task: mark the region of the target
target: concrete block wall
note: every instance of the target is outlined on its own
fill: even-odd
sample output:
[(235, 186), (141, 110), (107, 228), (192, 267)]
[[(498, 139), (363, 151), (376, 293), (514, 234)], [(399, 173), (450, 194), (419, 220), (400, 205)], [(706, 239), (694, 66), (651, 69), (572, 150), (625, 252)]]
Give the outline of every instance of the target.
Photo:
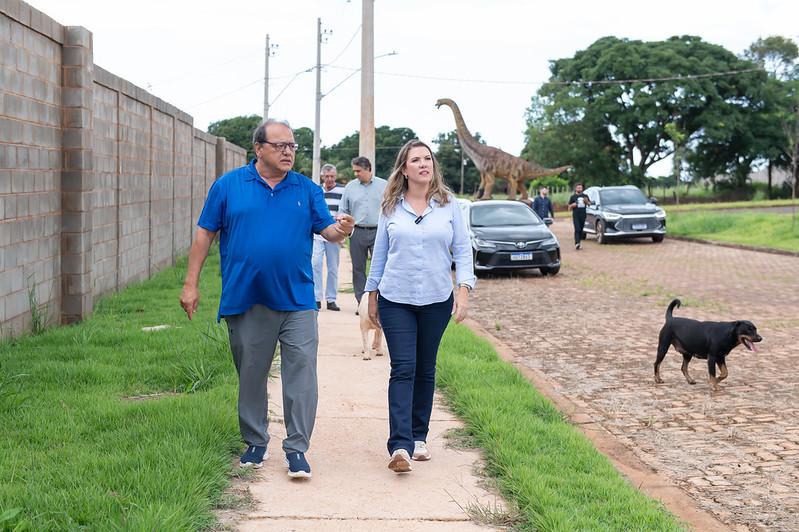
[(0, 15), (0, 249), (0, 334), (16, 334), (30, 327), (31, 319), (29, 296), (31, 289), (41, 312), (45, 313), (50, 321), (57, 321), (61, 308), (61, 207), (60, 184), (62, 165), (62, 132), (61, 128), (62, 90), (61, 51), (64, 38), (64, 28), (23, 3), (6, 2), (9, 13)]
[(28, 329), (31, 323), (30, 289), (51, 324), (77, 321), (89, 315), (97, 297), (144, 278), (171, 264), (189, 249), (194, 227), (210, 184), (223, 172), (245, 163), (245, 150), (193, 127), (193, 117), (94, 64), (92, 34), (85, 28), (63, 26), (20, 0), (0, 0), (0, 251), (0, 335), (16, 335)]

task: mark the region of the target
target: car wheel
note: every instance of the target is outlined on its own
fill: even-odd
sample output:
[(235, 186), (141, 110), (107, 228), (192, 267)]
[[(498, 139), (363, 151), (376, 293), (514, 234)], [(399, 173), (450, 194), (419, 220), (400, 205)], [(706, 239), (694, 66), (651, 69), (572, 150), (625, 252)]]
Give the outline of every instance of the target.
[(544, 267), (540, 268), (540, 270), (541, 274), (545, 276), (548, 275), (552, 276), (557, 275), (560, 269), (560, 265), (555, 267)]
[(664, 239), (664, 235), (652, 235), (652, 241), (656, 243), (659, 243), (663, 241)]
[(596, 239), (597, 243), (602, 245), (607, 244), (607, 238), (605, 235), (605, 223), (601, 220), (596, 223)]

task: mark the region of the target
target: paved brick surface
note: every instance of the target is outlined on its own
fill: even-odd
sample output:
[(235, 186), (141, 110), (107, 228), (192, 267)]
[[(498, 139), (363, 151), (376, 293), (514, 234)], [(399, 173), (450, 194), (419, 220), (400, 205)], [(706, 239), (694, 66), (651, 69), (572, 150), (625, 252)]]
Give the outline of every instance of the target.
[[(589, 410), (591, 416), (630, 448), (640, 459), (684, 489), (697, 503), (737, 530), (799, 530), (799, 370), (795, 348), (799, 330), (799, 258), (667, 240), (659, 245), (645, 240), (600, 246), (590, 239), (578, 253), (570, 244), (570, 224), (563, 220), (553, 226), (564, 247), (562, 272), (556, 277), (541, 277), (537, 272), (483, 277), (475, 294), (471, 312), (479, 322), (512, 347), (525, 365), (543, 371), (558, 390)], [(751, 319), (764, 338), (756, 355), (738, 347), (728, 357), (729, 378), (712, 394), (706, 384), (707, 364), (695, 358), (690, 367), (698, 385), (688, 385), (680, 372), (681, 356), (671, 349), (660, 369), (666, 384), (654, 385), (653, 364), (666, 306), (674, 296), (685, 303), (674, 315), (717, 320)]]

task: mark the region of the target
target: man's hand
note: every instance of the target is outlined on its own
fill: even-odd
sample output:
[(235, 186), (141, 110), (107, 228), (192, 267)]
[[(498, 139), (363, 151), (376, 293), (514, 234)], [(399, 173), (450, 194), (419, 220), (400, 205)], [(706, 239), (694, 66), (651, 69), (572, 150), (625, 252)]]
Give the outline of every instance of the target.
[(198, 306), (200, 297), (198, 287), (191, 285), (185, 283), (180, 298), (180, 303), (187, 315), (189, 320), (191, 320), (194, 313), (195, 313)]
[(347, 214), (338, 214), (336, 217), (337, 224), (337, 228), (346, 235), (349, 236), (352, 232), (354, 228), (355, 223), (354, 219), (351, 215)]

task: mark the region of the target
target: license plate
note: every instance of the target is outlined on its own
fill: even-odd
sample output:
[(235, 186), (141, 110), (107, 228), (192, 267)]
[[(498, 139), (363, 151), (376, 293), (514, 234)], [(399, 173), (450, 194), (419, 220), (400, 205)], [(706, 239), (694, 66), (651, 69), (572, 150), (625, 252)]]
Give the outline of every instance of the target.
[(645, 224), (632, 224), (632, 229), (637, 231), (642, 230), (646, 230), (647, 228), (647, 224), (643, 223)]
[(533, 252), (517, 252), (515, 253), (511, 253), (510, 257), (511, 261), (529, 261), (533, 260)]

